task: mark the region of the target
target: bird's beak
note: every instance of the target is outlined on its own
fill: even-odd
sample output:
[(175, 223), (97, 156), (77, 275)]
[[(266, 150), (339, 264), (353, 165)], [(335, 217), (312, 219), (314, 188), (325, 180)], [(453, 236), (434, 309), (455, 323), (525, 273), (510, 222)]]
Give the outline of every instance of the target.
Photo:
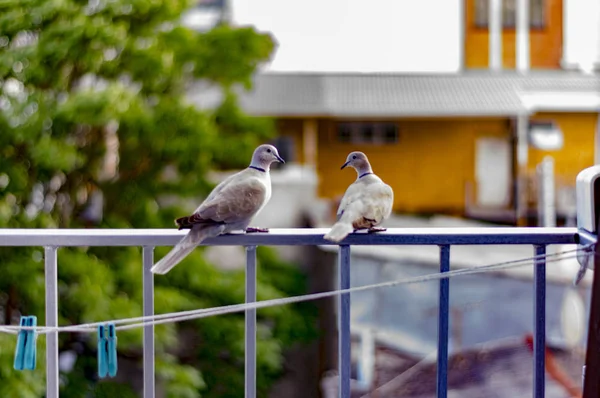
[(342, 165), (341, 168), (342, 169), (343, 169), (348, 166), (348, 164), (351, 162), (349, 161), (348, 161)]
[(285, 165), (285, 163), (284, 159), (277, 154), (275, 154), (275, 155), (277, 159), (280, 163), (284, 163)]

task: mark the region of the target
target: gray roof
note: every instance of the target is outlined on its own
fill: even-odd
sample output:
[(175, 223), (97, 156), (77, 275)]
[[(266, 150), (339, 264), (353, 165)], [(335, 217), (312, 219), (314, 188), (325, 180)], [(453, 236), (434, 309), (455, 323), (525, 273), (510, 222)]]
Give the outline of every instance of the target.
[[(473, 398), (500, 398), (531, 397), (533, 389), (533, 354), (522, 339), (516, 337), (505, 342), (497, 342), (482, 346), (478, 349), (466, 350), (450, 356), (448, 364), (448, 397)], [(436, 361), (412, 361), (400, 353), (388, 348), (377, 347), (377, 355), (383, 359), (377, 361), (375, 370), (379, 397), (394, 398), (436, 398)], [(574, 386), (580, 387), (582, 369), (586, 357), (578, 350), (550, 349), (554, 360)], [(569, 396), (564, 386), (558, 383), (551, 375), (547, 373), (545, 384), (545, 398), (561, 398)], [(351, 395), (356, 398), (363, 396), (363, 391), (356, 392)]]
[(414, 116), (494, 116), (514, 115), (525, 111), (519, 95), (524, 92), (600, 92), (600, 76), (586, 75), (577, 72), (555, 71), (536, 71), (524, 76), (514, 72), (495, 73), (487, 71), (470, 71), (462, 74), (406, 74), (294, 73), (264, 73), (256, 75), (253, 89), (241, 95), (241, 103), (246, 111), (254, 115), (277, 116), (383, 117)]

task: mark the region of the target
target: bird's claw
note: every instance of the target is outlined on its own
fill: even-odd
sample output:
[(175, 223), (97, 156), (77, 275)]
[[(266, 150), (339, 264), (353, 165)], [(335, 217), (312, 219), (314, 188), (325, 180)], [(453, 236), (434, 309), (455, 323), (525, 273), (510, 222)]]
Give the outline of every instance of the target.
[(367, 229), (367, 233), (371, 234), (369, 233), (383, 232), (387, 230), (387, 228), (374, 227)]
[(267, 228), (253, 227), (250, 227), (246, 228), (246, 233), (268, 233), (269, 231), (269, 229)]

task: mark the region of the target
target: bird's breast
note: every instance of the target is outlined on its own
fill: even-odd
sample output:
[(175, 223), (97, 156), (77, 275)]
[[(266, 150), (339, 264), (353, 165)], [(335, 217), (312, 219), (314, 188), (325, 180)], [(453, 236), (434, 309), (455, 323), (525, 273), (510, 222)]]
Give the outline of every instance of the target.
[(263, 181), (261, 181), (265, 187), (265, 198), (264, 203), (267, 203), (270, 199), (272, 194), (272, 190), (271, 181), (269, 176), (267, 176), (267, 178)]

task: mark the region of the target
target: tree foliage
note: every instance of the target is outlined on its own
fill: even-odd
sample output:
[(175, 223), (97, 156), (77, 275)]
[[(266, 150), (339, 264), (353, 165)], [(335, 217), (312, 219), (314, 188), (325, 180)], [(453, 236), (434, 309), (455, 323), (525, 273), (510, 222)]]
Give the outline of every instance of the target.
[[(254, 146), (270, 137), (273, 128), (269, 120), (249, 117), (238, 108), (235, 86), (249, 87), (256, 67), (269, 59), (274, 47), (271, 37), (249, 28), (236, 28), (222, 24), (203, 34), (180, 25), (181, 14), (192, 5), (186, 0), (0, 0), (0, 226), (4, 228), (149, 228), (173, 226), (172, 219), (193, 210), (182, 204), (182, 199), (202, 197), (210, 187), (205, 174), (213, 167), (238, 167), (246, 165)], [(238, 397), (243, 380), (243, 315), (231, 315), (157, 327), (157, 371), (170, 397)], [(141, 252), (139, 248), (89, 248), (59, 249), (59, 323), (65, 325), (141, 315)], [(199, 248), (167, 276), (156, 278), (155, 303), (157, 313), (186, 310), (243, 302), (243, 271), (222, 270), (205, 261)], [(43, 249), (1, 248), (0, 310), (4, 323), (16, 323), (20, 314), (37, 315), (43, 324)], [(258, 376), (262, 396), (282, 368), (282, 349), (311, 335), (310, 308), (297, 306), (259, 310)], [(61, 397), (81, 397), (85, 390), (94, 396), (135, 396), (123, 378), (110, 382), (96, 380), (95, 335), (65, 334), (60, 336), (61, 351), (77, 353), (74, 368), (64, 372)], [(36, 372), (16, 372), (11, 369), (14, 337), (0, 334), (0, 396), (39, 397), (44, 396), (44, 355), (40, 355)], [(304, 278), (294, 267), (280, 262), (268, 249), (259, 249), (259, 299), (275, 298), (302, 292)], [(223, 103), (212, 111), (200, 110), (187, 101), (185, 93), (197, 79), (209, 82), (225, 92)], [(141, 351), (141, 329), (119, 334), (119, 358), (139, 362)], [(163, 256), (169, 248), (157, 248), (156, 255)], [(45, 340), (41, 336), (37, 348), (41, 350)]]

